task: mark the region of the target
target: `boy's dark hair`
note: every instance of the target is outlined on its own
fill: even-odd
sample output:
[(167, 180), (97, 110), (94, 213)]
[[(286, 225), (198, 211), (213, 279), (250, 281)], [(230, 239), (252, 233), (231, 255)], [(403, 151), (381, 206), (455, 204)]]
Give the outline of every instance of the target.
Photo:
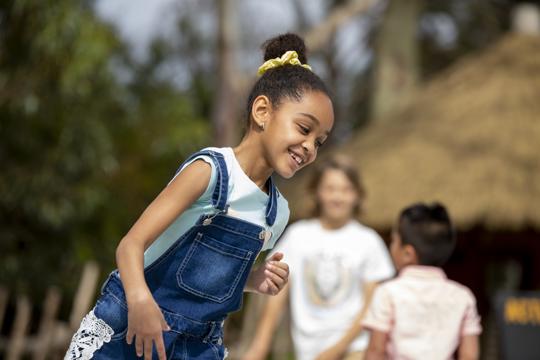
[(420, 265), (433, 266), (441, 266), (448, 260), (454, 249), (456, 241), (455, 234), (450, 218), (446, 209), (443, 205), (436, 203), (429, 205), (422, 203), (417, 203), (406, 208), (402, 211), (399, 217), (398, 230), (402, 242), (402, 246), (408, 244), (414, 247)]
[[(247, 129), (249, 129), (250, 123), (251, 111), (254, 100), (261, 95), (266, 95), (271, 102), (273, 107), (277, 108), (283, 98), (300, 101), (303, 95), (307, 91), (319, 91), (331, 97), (328, 90), (322, 80), (312, 71), (301, 66), (288, 64), (267, 70), (257, 81), (254, 85), (248, 97), (247, 106)], [(299, 61), (303, 64), (307, 64), (306, 47), (302, 38), (295, 34), (287, 33), (275, 37), (266, 41), (262, 46), (264, 53), (264, 61), (282, 56), (286, 52), (292, 50), (297, 51)]]

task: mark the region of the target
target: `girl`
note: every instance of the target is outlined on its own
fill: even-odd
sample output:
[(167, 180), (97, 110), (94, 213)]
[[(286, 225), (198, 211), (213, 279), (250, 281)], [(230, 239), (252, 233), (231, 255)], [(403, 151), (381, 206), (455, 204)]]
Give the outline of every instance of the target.
[(361, 359), (368, 342), (367, 334), (362, 332), (360, 321), (364, 315), (376, 282), (392, 277), (394, 270), (386, 246), (375, 231), (360, 224), (355, 219), (359, 212), (364, 194), (358, 174), (352, 165), (344, 159), (333, 158), (321, 163), (313, 175), (309, 190), (315, 197), (314, 218), (297, 222), (290, 226), (277, 248), (285, 257), (291, 271), (291, 282), (278, 295), (267, 302), (253, 341), (243, 360), (265, 359), (280, 315), (285, 307), (290, 292), (293, 340), (297, 360)]
[(119, 244), (116, 253), (118, 269), (111, 274), (103, 286), (101, 295), (92, 311), (82, 320), (81, 326), (73, 338), (65, 359), (112, 359), (144, 357), (144, 359), (223, 359), (225, 350), (222, 341), (222, 326), (227, 314), (240, 309), (243, 289), (264, 294), (276, 295), (288, 280), (288, 266), (281, 261), (283, 255), (277, 252), (265, 265), (250, 271), (257, 254), (263, 249), (271, 248), (287, 223), (289, 213), (287, 203), (275, 187), (271, 177), (274, 172), (285, 178), (291, 178), (297, 171), (315, 160), (318, 148), (323, 144), (334, 124), (333, 106), (325, 86), (306, 64), (304, 40), (293, 34), (285, 34), (267, 41), (264, 46), (266, 62), (259, 69), (260, 76), (248, 97), (247, 132), (236, 148), (207, 148), (189, 158), (168, 185), (148, 207)]

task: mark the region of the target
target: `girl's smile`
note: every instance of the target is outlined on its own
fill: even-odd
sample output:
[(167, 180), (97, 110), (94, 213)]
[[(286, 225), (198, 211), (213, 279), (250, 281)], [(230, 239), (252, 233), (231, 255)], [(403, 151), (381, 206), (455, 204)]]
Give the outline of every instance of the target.
[(299, 166), (301, 166), (305, 161), (304, 157), (303, 157), (300, 155), (293, 152), (295, 151), (289, 150), (289, 153), (295, 164), (296, 164)]

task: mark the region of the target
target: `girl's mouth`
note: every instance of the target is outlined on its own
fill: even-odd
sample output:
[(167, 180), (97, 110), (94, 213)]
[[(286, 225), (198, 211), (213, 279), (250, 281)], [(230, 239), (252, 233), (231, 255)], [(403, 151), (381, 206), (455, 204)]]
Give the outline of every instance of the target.
[(298, 166), (301, 166), (305, 161), (301, 156), (289, 150), (289, 154), (294, 161), (295, 161)]

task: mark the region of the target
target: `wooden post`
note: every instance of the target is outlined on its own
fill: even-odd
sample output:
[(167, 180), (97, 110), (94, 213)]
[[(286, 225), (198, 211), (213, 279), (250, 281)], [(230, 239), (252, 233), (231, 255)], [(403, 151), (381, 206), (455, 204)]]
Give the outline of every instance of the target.
[(17, 299), (16, 314), (11, 336), (8, 344), (6, 360), (16, 360), (20, 358), (23, 352), (24, 343), (27, 330), (31, 315), (31, 306), (30, 302), (26, 296), (21, 296)]
[(99, 267), (96, 262), (90, 261), (85, 264), (79, 286), (74, 300), (69, 322), (70, 329), (77, 329), (79, 326), (82, 319), (89, 309), (94, 296), (99, 275)]
[(50, 287), (48, 291), (44, 302), (40, 325), (35, 341), (33, 351), (33, 360), (44, 360), (48, 354), (53, 337), (53, 333), (55, 324), (55, 319), (58, 312), (61, 300), (61, 295), (59, 290), (55, 287)]

